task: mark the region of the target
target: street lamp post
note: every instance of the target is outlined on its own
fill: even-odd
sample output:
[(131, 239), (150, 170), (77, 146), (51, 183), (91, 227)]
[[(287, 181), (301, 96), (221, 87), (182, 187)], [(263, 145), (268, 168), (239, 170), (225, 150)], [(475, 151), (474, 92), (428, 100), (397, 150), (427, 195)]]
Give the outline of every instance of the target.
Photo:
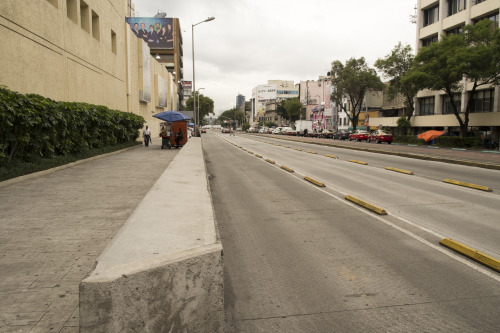
[[(215, 19), (215, 17), (210, 17), (198, 23), (194, 24), (192, 24), (192, 51), (193, 71), (193, 91), (196, 92), (195, 79), (195, 67), (194, 46), (194, 27), (202, 23), (211, 21)], [(196, 96), (193, 96), (193, 101), (195, 120), (195, 126), (198, 125), (199, 127), (199, 115), (197, 114), (196, 101)]]
[(199, 110), (200, 112), (200, 95), (199, 90), (206, 89), (204, 88), (198, 88), (197, 93), (198, 97), (196, 98), (198, 99), (197, 104), (197, 114), (198, 116), (196, 117), (199, 117), (200, 113)]

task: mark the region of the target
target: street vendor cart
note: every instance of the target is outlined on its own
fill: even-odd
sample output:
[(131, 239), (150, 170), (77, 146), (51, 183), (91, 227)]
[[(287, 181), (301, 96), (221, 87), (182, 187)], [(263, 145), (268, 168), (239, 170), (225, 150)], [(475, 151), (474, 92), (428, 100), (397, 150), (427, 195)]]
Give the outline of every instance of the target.
[(180, 145), (183, 146), (187, 141), (188, 136), (187, 133), (187, 121), (191, 119), (180, 112), (174, 111), (163, 111), (163, 112), (153, 115), (153, 117), (166, 121), (160, 125), (162, 126), (160, 133), (160, 137), (162, 137), (162, 143), (161, 148), (166, 148), (170, 149), (172, 146), (176, 145), (175, 140), (175, 134), (181, 129), (183, 133), (183, 139)]

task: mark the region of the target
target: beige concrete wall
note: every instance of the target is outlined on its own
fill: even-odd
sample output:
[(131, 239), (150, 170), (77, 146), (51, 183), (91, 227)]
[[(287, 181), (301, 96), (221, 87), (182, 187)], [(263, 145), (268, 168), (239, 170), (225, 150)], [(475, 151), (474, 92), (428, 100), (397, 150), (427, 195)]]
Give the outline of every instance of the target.
[[(95, 0), (84, 0), (88, 7), (90, 21), (92, 11), (99, 16), (99, 41), (89, 32), (82, 28), (82, 17), (80, 9), (80, 0), (75, 0), (77, 5), (76, 22), (67, 17), (66, 1), (34, 0), (30, 1), (2, 0), (0, 4), (0, 34), (2, 38), (2, 46), (0, 50), (0, 57), (5, 60), (0, 63), (0, 83), (13, 90), (23, 93), (35, 93), (57, 100), (86, 102), (96, 104), (105, 105), (113, 109), (126, 110), (126, 99), (116, 97), (126, 95), (126, 53), (123, 26), (126, 13), (126, 0), (99, 1)], [(112, 29), (116, 35), (116, 53), (112, 52), (111, 35)]]

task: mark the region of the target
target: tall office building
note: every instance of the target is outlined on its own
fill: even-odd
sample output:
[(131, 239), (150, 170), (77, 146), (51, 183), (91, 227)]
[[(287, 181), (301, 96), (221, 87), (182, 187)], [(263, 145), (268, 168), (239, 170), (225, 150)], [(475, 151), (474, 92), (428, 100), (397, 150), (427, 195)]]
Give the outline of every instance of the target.
[[(465, 25), (473, 24), (483, 19), (489, 19), (495, 27), (499, 27), (499, 18), (500, 0), (418, 0), (416, 51), (441, 39), (443, 35), (461, 33)], [(459, 128), (458, 122), (451, 110), (449, 98), (441, 91), (432, 91), (427, 90), (419, 92), (417, 96), (415, 115), (412, 119), (412, 125), (418, 131), (426, 128), (439, 127), (451, 133), (457, 132)], [(500, 87), (484, 86), (470, 97), (474, 99), (469, 124), (471, 130), (482, 131), (498, 141), (500, 134)], [(456, 101), (461, 107), (463, 113), (465, 108), (466, 92), (461, 95), (457, 95)]]
[(238, 94), (238, 96), (236, 98), (236, 108), (238, 109), (242, 108), (241, 107), (245, 102), (245, 96), (244, 96), (240, 94)]

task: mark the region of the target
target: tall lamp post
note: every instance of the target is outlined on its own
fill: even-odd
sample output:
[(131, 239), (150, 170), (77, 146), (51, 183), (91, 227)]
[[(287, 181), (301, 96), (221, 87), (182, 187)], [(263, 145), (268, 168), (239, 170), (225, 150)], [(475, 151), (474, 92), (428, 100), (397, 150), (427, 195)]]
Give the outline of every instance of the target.
[(200, 100), (199, 102), (200, 95), (199, 90), (206, 89), (204, 88), (198, 88), (197, 93), (198, 97), (196, 98), (198, 99), (197, 104), (197, 112), (198, 118), (200, 113), (200, 111), (199, 113), (200, 107)]
[[(196, 24), (192, 24), (192, 51), (193, 71), (193, 91), (196, 92), (195, 79), (195, 67), (194, 46), (194, 27), (202, 23), (211, 21), (215, 19), (215, 17), (210, 17)], [(195, 117), (195, 126), (198, 125), (199, 127), (199, 115), (197, 114), (196, 101), (196, 96), (193, 96), (193, 102)]]

